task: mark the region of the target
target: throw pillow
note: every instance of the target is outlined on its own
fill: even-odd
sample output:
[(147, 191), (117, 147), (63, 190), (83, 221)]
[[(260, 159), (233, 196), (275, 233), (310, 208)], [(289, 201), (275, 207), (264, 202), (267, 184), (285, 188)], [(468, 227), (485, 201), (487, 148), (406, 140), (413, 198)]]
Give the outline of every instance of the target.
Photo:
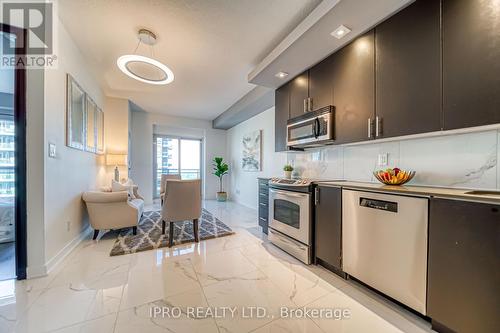
[(128, 185), (122, 184), (114, 180), (112, 182), (112, 192), (127, 191), (129, 196), (131, 199), (135, 199), (135, 197), (133, 189), (133, 185)]

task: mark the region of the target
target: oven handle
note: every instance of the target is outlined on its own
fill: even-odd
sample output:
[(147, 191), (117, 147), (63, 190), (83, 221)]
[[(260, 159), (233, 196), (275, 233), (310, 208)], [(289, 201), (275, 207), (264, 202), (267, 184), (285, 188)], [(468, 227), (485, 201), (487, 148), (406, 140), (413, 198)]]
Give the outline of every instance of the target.
[(279, 233), (275, 231), (271, 228), (269, 228), (269, 232), (273, 234), (276, 237), (280, 239), (280, 241), (281, 241), (287, 244), (298, 247), (301, 250), (307, 250), (307, 248), (301, 245), (299, 245), (287, 239), (279, 234)]
[(282, 191), (273, 189), (269, 189), (269, 190), (271, 193), (280, 194), (284, 196), (292, 197), (303, 198), (309, 195), (307, 194), (295, 193), (291, 193), (286, 191)]

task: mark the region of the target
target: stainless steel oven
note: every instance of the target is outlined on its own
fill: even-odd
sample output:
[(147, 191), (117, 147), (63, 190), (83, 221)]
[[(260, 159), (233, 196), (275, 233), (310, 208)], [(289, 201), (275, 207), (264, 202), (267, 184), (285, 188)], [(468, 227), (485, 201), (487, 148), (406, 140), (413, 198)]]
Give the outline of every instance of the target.
[(287, 125), (287, 147), (292, 148), (303, 148), (321, 146), (327, 144), (333, 143), (334, 137), (334, 128), (333, 124), (334, 118), (334, 111), (333, 106), (329, 106), (288, 120)]
[(269, 198), (269, 240), (276, 245), (309, 265), (311, 261), (311, 254), (312, 236), (311, 232), (312, 214), (312, 197), (311, 184), (302, 180), (294, 180), (274, 179), (270, 181)]

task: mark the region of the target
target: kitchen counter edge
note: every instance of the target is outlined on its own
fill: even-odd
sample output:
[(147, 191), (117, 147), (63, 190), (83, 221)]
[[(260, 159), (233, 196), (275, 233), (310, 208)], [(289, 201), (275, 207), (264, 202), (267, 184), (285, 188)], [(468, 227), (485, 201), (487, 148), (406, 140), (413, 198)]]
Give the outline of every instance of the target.
[(466, 194), (465, 192), (472, 191), (467, 189), (442, 188), (438, 187), (416, 186), (404, 186), (386, 185), (374, 183), (370, 183), (346, 181), (319, 181), (314, 184), (321, 186), (342, 187), (340, 188), (378, 192), (412, 196), (435, 197), (465, 201), (469, 201), (500, 205), (500, 198), (489, 195), (482, 195)]

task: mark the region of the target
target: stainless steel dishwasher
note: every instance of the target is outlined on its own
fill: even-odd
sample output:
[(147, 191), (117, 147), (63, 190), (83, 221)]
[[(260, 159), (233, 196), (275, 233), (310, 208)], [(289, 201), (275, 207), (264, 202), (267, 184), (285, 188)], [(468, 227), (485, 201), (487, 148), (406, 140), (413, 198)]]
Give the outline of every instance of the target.
[(344, 189), (342, 194), (343, 200), (342, 226), (343, 230), (343, 270), (355, 278), (417, 311), (425, 315), (426, 310), (427, 249), (428, 215), (428, 198), (385, 194)]

